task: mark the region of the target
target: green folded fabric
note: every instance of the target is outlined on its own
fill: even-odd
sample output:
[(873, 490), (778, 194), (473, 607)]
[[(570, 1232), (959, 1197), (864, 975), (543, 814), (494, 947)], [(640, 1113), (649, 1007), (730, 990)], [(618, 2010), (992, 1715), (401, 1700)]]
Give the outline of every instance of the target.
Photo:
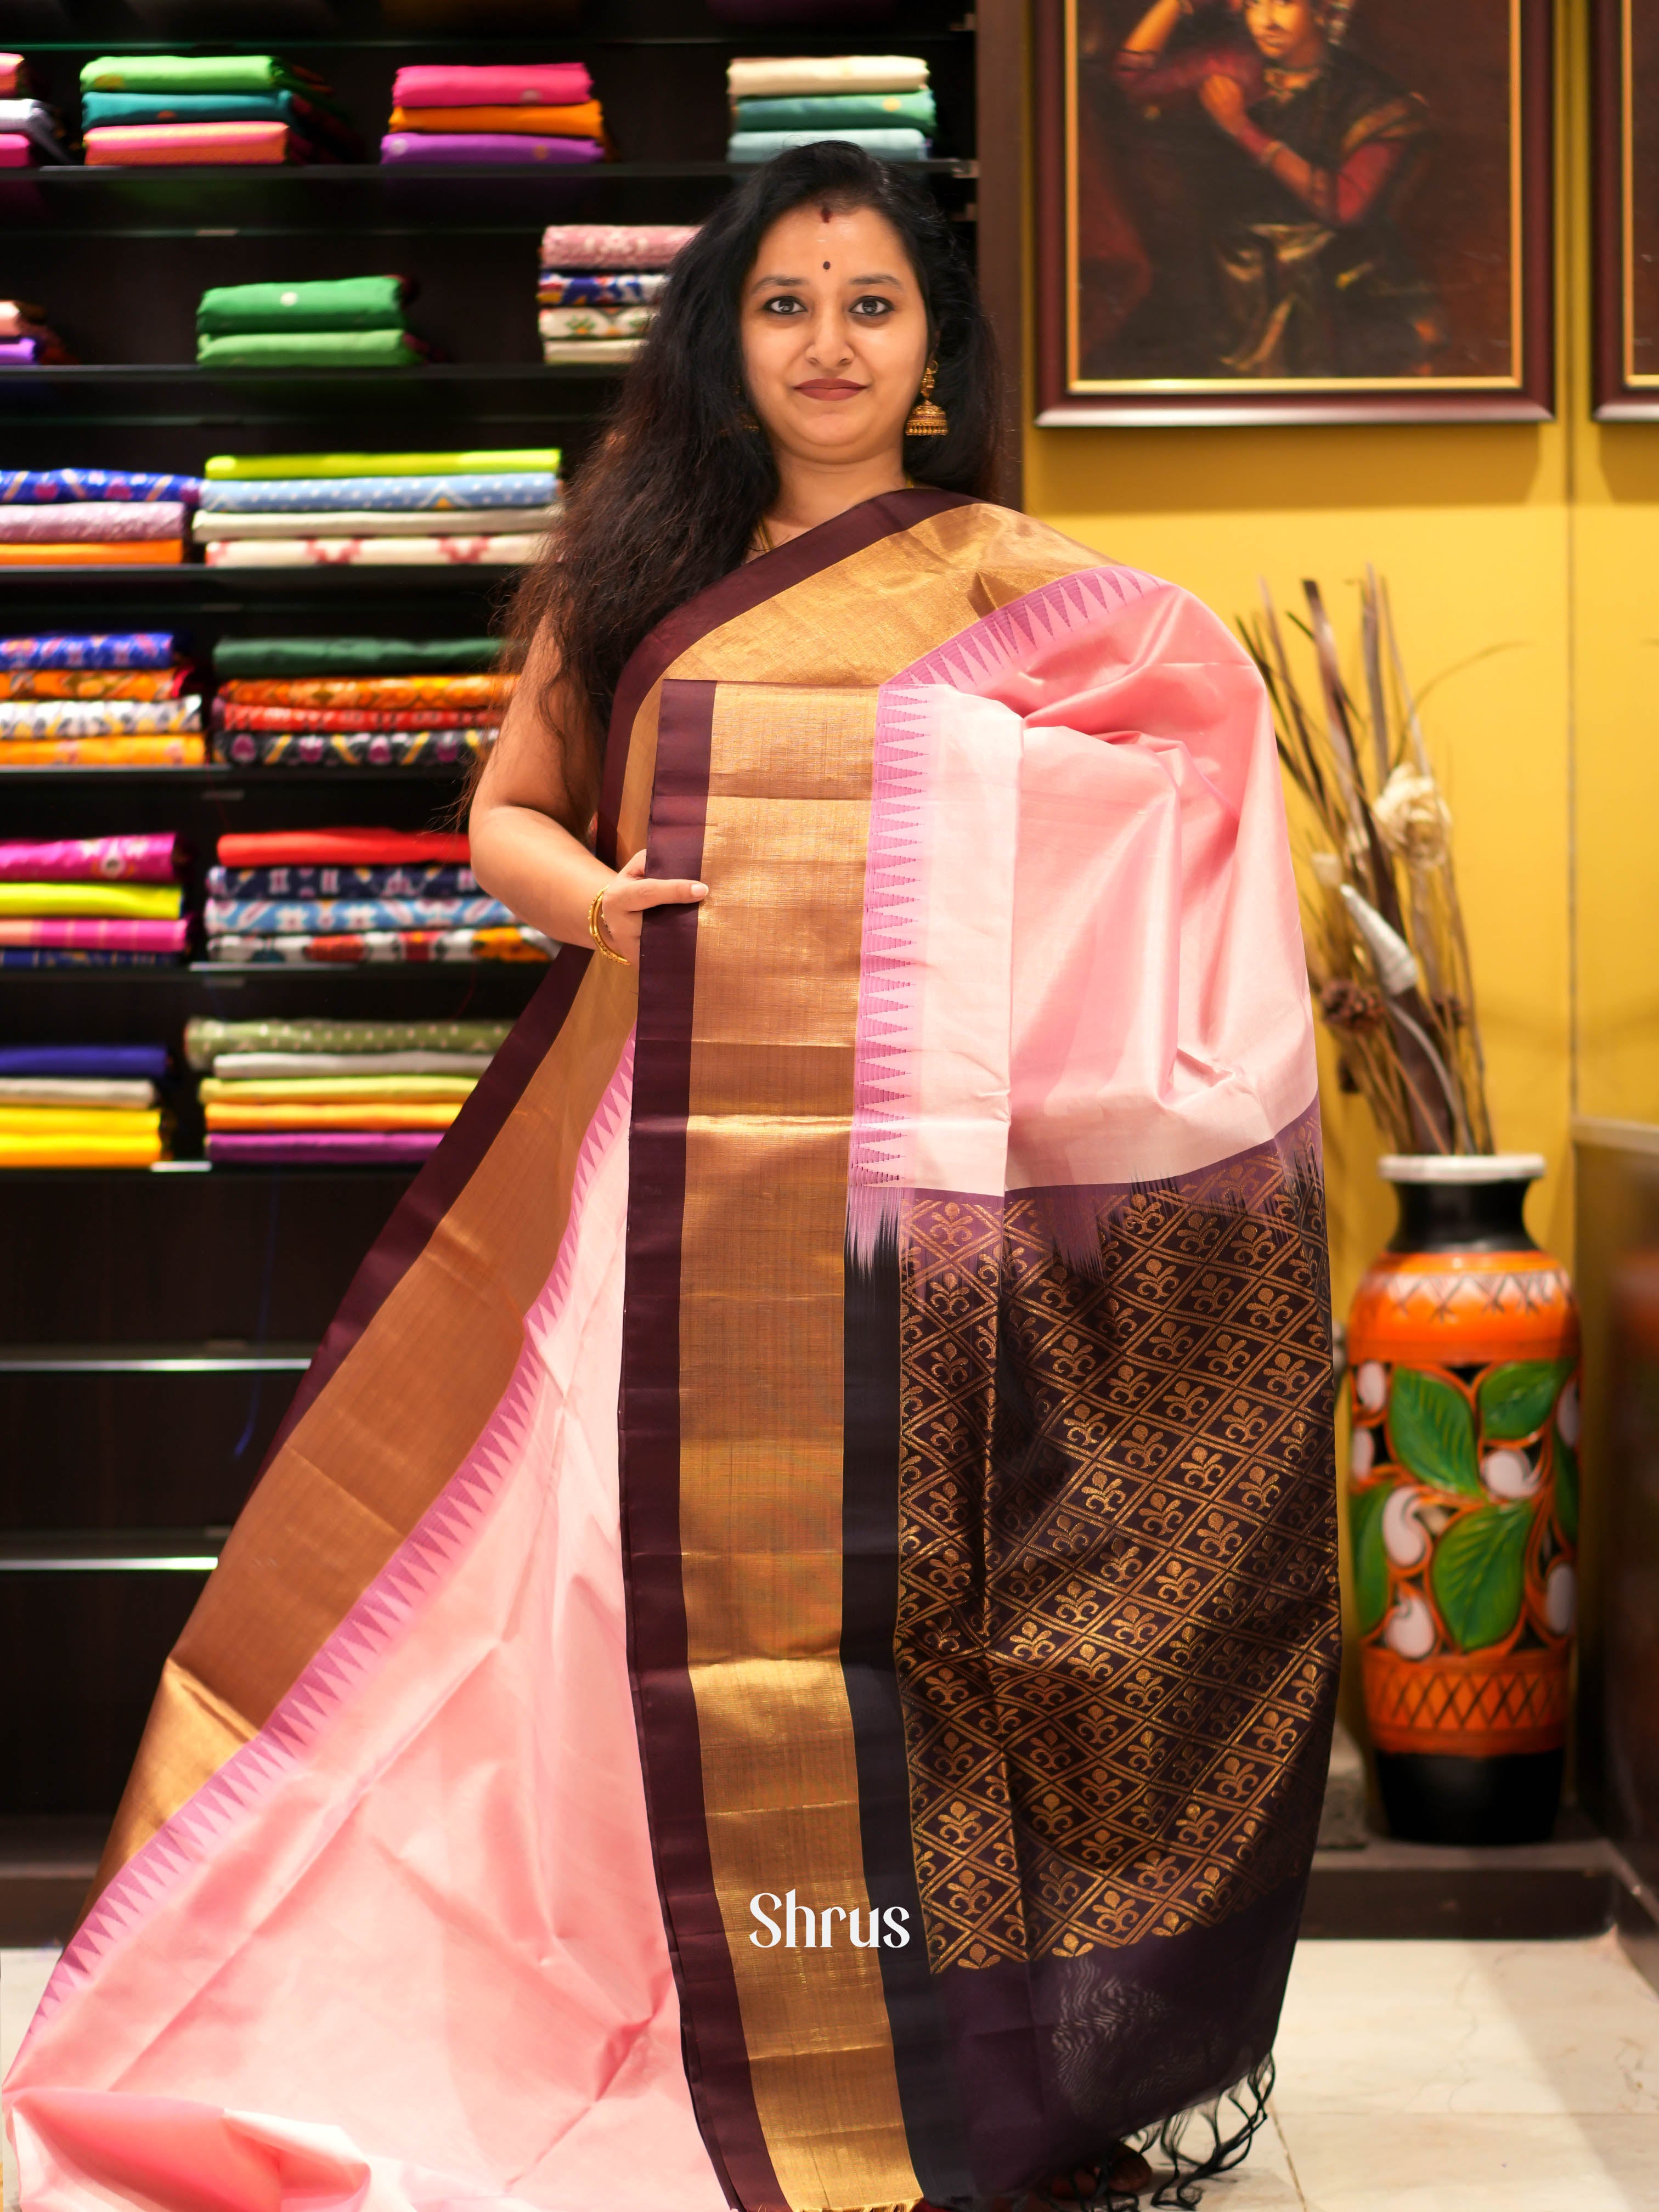
[(562, 459), (560, 448), (466, 450), (437, 453), (309, 453), (251, 456), (218, 455), (206, 460), (204, 474), (210, 480), (282, 480), (296, 478), (537, 472), (558, 473)]
[(489, 672), (495, 665), (501, 649), (499, 641), (485, 637), (415, 641), (370, 637), (343, 636), (319, 638), (220, 638), (213, 650), (215, 672), (223, 679), (391, 673)]
[(248, 333), (366, 331), (402, 331), (403, 305), (410, 288), (404, 278), (394, 276), (367, 276), (346, 279), (254, 283), (211, 288), (203, 294), (196, 315), (199, 337)]
[(100, 58), (83, 64), (79, 79), (82, 91), (175, 93), (262, 93), (283, 89), (308, 90), (319, 81), (272, 56), (199, 56), (131, 55)]
[(422, 356), (407, 333), (399, 329), (323, 331), (249, 331), (198, 339), (198, 364), (209, 367), (289, 368), (334, 367), (410, 369), (418, 366)]
[(793, 131), (842, 128), (856, 129), (912, 126), (931, 134), (936, 123), (935, 100), (931, 90), (906, 92), (862, 92), (851, 94), (740, 98), (736, 104), (738, 131)]

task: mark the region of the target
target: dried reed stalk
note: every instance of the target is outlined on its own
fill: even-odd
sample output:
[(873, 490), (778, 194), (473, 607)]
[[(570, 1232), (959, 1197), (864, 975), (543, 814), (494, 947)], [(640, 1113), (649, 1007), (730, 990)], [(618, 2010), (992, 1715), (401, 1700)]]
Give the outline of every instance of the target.
[(1360, 589), (1363, 708), (1343, 683), (1335, 634), (1316, 583), (1304, 583), (1309, 618), (1286, 618), (1312, 649), (1319, 683), (1316, 708), (1298, 690), (1278, 614), (1264, 582), (1261, 614), (1237, 624), (1271, 696), (1280, 758), (1314, 825), (1302, 853), (1304, 927), (1310, 980), (1319, 1012), (1338, 1041), (1341, 1081), (1364, 1096), (1388, 1142), (1399, 1152), (1489, 1152), (1494, 1149), (1468, 946), (1450, 849), (1450, 817), (1428, 758), (1415, 701), (1405, 676), (1385, 586), (1369, 567)]

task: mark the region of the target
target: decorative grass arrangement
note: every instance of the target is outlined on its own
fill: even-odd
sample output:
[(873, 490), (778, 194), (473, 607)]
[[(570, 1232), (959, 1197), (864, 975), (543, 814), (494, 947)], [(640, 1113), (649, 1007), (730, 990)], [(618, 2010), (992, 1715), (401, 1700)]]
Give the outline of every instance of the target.
[(1312, 648), (1320, 688), (1316, 710), (1297, 687), (1279, 617), (1264, 581), (1261, 616), (1237, 625), (1272, 697), (1279, 756), (1313, 818), (1304, 879), (1304, 935), (1315, 1005), (1339, 1044), (1339, 1080), (1364, 1097), (1392, 1149), (1402, 1152), (1484, 1153), (1494, 1151), (1468, 951), (1450, 850), (1451, 818), (1426, 753), (1417, 706), (1402, 667), (1385, 586), (1369, 568), (1359, 591), (1365, 703), (1354, 700), (1341, 676), (1336, 639), (1316, 582), (1304, 583), (1309, 619), (1285, 618)]

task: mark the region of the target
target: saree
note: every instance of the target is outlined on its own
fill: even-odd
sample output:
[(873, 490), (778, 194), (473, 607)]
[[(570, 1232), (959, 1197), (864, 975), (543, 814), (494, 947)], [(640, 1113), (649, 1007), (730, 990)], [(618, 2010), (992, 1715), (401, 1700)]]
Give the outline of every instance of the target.
[(1271, 725), (1254, 669), (1222, 625), (1185, 594), (989, 505), (920, 489), (874, 499), (746, 566), (678, 611), (636, 652), (620, 684), (606, 759), (600, 850), (710, 884), (708, 903), (652, 915), (638, 970), (567, 947), (357, 1276), (166, 1671), (85, 1921), (59, 1965), (6, 2087), (27, 2212), (76, 2212), (127, 2189), (159, 2205), (264, 2206), (283, 2185), (391, 2212), (465, 2203), (634, 2212), (863, 2212), (1012, 2196), (1257, 2074), (1271, 2050), (1323, 1786), (1337, 1650), (1328, 1294), (1311, 1031)]

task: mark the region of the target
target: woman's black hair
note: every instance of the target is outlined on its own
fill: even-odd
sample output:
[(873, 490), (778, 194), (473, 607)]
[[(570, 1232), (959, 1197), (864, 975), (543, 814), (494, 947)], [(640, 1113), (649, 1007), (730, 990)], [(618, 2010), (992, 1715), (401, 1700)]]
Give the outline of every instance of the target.
[(879, 212), (900, 234), (921, 288), (938, 368), (934, 396), (949, 419), (944, 436), (905, 439), (904, 467), (917, 484), (983, 495), (992, 491), (1000, 397), (996, 349), (966, 259), (926, 182), (845, 141), (823, 141), (784, 153), (756, 170), (700, 228), (675, 258), (651, 330), (629, 372), (611, 422), (568, 490), (562, 520), (544, 559), (519, 587), (509, 628), (526, 647), (545, 623), (558, 650), (557, 676), (589, 712), (586, 733), (562, 727), (551, 684), (543, 708), (561, 744), (567, 789), (583, 802), (594, 785), (615, 689), (629, 655), (665, 616), (739, 565), (779, 485), (770, 446), (753, 422), (744, 381), (739, 313), (741, 289), (769, 226), (804, 204)]

